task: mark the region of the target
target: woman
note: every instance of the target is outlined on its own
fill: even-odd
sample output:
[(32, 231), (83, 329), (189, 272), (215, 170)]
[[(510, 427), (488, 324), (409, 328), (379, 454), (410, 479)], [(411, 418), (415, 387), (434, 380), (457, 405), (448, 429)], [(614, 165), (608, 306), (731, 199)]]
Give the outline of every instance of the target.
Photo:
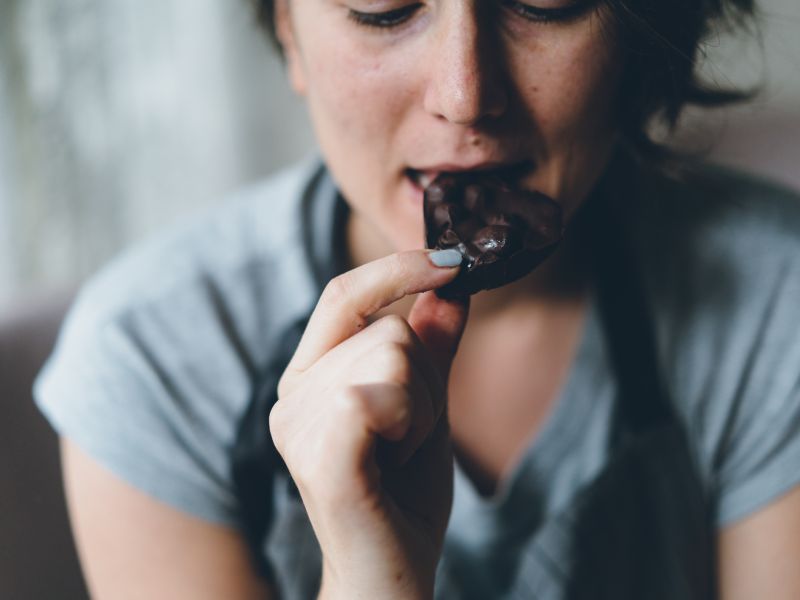
[[(37, 386), (38, 403), (63, 435), (66, 485), (79, 548), (90, 587), (98, 597), (240, 598), (277, 597), (374, 598), (703, 598), (800, 597), (800, 490), (800, 342), (796, 334), (800, 211), (792, 194), (718, 169), (687, 169), (679, 180), (650, 167), (658, 151), (644, 133), (654, 117), (673, 124), (686, 101), (714, 104), (733, 98), (696, 85), (692, 70), (700, 38), (726, 10), (752, 11), (748, 0), (659, 2), (540, 0), (394, 2), (282, 0), (261, 7), (281, 46), (292, 86), (308, 103), (325, 164), (305, 164), (245, 193), (221, 212), (123, 257), (86, 287)], [(442, 301), (432, 292), (457, 276), (460, 254), (422, 251), (422, 191), (440, 172), (489, 171), (556, 199), (570, 224), (558, 252), (528, 277), (464, 301)]]

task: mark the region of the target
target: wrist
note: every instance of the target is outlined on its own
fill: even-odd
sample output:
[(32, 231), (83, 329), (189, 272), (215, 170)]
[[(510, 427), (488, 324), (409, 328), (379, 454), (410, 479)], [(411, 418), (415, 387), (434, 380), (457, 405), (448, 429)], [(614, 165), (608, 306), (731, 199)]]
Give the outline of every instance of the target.
[(433, 582), (424, 585), (415, 574), (397, 570), (393, 577), (385, 577), (384, 580), (363, 581), (363, 577), (342, 577), (335, 575), (332, 569), (323, 567), (322, 580), (317, 600), (433, 600)]

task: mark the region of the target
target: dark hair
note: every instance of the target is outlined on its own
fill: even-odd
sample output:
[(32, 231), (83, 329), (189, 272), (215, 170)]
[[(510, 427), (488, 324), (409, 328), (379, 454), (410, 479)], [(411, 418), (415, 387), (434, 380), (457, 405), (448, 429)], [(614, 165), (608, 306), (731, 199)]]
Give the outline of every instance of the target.
[[(698, 73), (699, 60), (703, 54), (703, 42), (718, 31), (713, 28), (738, 27), (756, 20), (756, 0), (599, 0), (608, 7), (616, 40), (626, 55), (627, 65), (620, 87), (617, 118), (623, 138), (638, 157), (651, 162), (667, 161), (672, 155), (667, 147), (653, 140), (650, 134), (650, 125), (660, 123), (672, 132), (684, 107), (691, 104), (706, 107), (716, 107), (751, 98), (755, 92), (714, 87), (702, 82)], [(255, 5), (258, 18), (280, 52), (274, 26), (274, 0), (251, 0)]]
[(684, 107), (690, 105), (713, 108), (752, 98), (754, 90), (742, 91), (711, 86), (701, 80), (698, 70), (704, 50), (703, 43), (726, 26), (734, 28), (755, 22), (756, 12), (755, 0), (603, 0), (610, 9), (610, 17), (614, 22), (617, 39), (626, 55), (627, 64), (619, 90), (617, 118), (624, 138), (639, 157), (653, 162), (666, 161), (674, 155), (665, 146), (652, 140), (649, 131), (651, 124), (660, 123), (672, 132)]

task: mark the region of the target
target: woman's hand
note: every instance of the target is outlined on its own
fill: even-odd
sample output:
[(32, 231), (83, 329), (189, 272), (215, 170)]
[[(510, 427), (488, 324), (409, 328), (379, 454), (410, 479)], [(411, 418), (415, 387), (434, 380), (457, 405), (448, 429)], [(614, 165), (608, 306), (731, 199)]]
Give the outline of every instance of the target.
[(385, 316), (368, 325), (370, 315), (402, 297), (440, 287), (453, 279), (459, 270), (434, 266), (424, 250), (396, 254), (364, 265), (331, 281), (322, 295), (298, 347), (278, 386), (279, 399), (270, 415), (270, 428), (276, 445), (298, 487), (323, 552), (323, 580), (321, 596), (349, 598), (411, 598), (430, 597), (452, 501), (452, 457), (446, 407), (446, 387), (450, 366), (467, 319), (467, 304), (441, 300), (429, 291), (418, 298), (407, 321), (397, 316)]

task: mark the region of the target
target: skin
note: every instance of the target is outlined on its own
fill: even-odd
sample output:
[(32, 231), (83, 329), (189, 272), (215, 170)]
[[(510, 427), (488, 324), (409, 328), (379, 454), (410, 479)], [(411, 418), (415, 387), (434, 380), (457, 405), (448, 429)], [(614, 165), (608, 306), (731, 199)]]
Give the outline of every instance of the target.
[[(601, 174), (616, 140), (610, 116), (621, 64), (597, 13), (589, 11), (566, 23), (546, 24), (532, 21), (500, 6), (490, 18), (496, 27), (485, 27), (486, 8), (475, 3), (444, 0), (425, 4), (404, 24), (388, 31), (354, 25), (344, 4), (320, 0), (278, 4), (277, 23), (293, 88), (306, 97), (317, 137), (331, 172), (353, 210), (349, 230), (349, 249), (355, 265), (422, 246), (421, 192), (407, 178), (407, 168), (428, 171), (459, 170), (528, 161), (532, 167), (520, 186), (541, 191), (560, 202), (569, 218)], [(398, 510), (401, 505), (384, 495), (378, 481), (365, 476), (378, 470), (373, 458), (367, 469), (355, 470), (325, 486), (327, 471), (304, 477), (306, 460), (319, 465), (307, 448), (326, 435), (303, 424), (303, 414), (318, 414), (334, 399), (364, 407), (352, 372), (355, 350), (329, 349), (340, 356), (335, 369), (303, 374), (309, 383), (295, 383), (301, 376), (290, 368), (277, 406), (273, 438), (290, 440), (300, 456), (288, 451), (284, 457), (298, 485), (324, 553), (324, 594), (350, 596), (358, 591), (366, 597), (387, 593), (376, 586), (393, 576), (383, 566), (413, 577), (402, 582), (413, 597), (430, 595), (435, 566), (448, 513), (426, 514), (423, 520), (434, 523), (432, 539), (406, 538), (417, 513)], [(519, 416), (510, 401), (494, 420), (494, 438), (478, 435), (465, 411), (455, 411), (463, 456), (473, 458), (471, 471), (490, 483), (515, 459), (554, 398), (561, 381), (551, 374), (543, 377), (536, 410)], [(565, 332), (535, 326), (563, 309), (564, 298), (552, 299), (558, 273), (575, 269), (571, 260), (559, 260), (557, 269), (541, 270), (518, 285), (484, 295), (471, 319), (473, 330), (487, 320), (488, 306), (501, 302), (507, 315), (509, 300), (528, 304), (527, 337), (576, 341), (583, 303), (569, 304), (573, 318), (566, 320)], [(571, 356), (572, 342), (548, 362), (549, 372), (562, 376)], [(419, 494), (420, 486), (408, 486), (425, 500), (423, 506), (450, 505), (452, 490), (441, 489), (429, 497)], [(349, 6), (360, 11), (388, 10), (403, 5), (356, 3)], [(503, 443), (503, 431), (515, 420), (523, 424), (508, 446)], [(371, 373), (382, 348), (379, 341), (365, 355)], [(358, 462), (363, 461), (378, 430), (362, 441)], [(508, 382), (529, 371), (517, 357)], [(337, 452), (347, 465), (341, 445), (329, 444), (321, 451), (327, 456)], [(357, 418), (323, 420), (347, 430)], [(364, 318), (390, 303), (363, 304)], [(452, 474), (443, 466), (434, 481), (450, 481)], [(409, 315), (406, 327), (419, 338), (419, 329)], [(531, 384), (527, 382), (518, 389), (531, 399)], [(405, 402), (413, 407), (419, 399), (407, 392)], [(424, 381), (416, 383), (430, 395), (438, 397)], [(377, 581), (361, 581), (364, 573), (377, 574)], [(355, 494), (340, 502), (342, 487)], [(567, 2), (552, 2), (544, 7), (565, 7)], [(327, 372), (337, 373), (333, 383), (324, 379)], [(345, 519), (342, 513), (350, 506), (357, 508)], [(337, 537), (335, 524), (347, 523)], [(487, 342), (498, 348), (497, 334)], [(464, 393), (461, 404), (474, 405)], [(408, 315), (407, 305), (394, 313)], [(500, 451), (476, 452), (482, 446)], [(298, 411), (294, 420), (283, 411)], [(360, 510), (365, 506), (380, 507), (374, 511)], [(334, 514), (325, 508), (339, 506)]]
[[(475, 2), (444, 0), (429, 3), (397, 30), (377, 31), (354, 24), (347, 17), (347, 5), (329, 0), (303, 0), (278, 6), (278, 32), (286, 53), (290, 79), (295, 90), (306, 97), (318, 140), (330, 170), (355, 213), (352, 241), (359, 262), (395, 251), (422, 247), (421, 195), (410, 187), (403, 170), (447, 164), (460, 168), (487, 163), (512, 163), (526, 158), (536, 166), (522, 185), (554, 197), (571, 214), (589, 191), (605, 165), (615, 139), (610, 115), (621, 65), (598, 15), (591, 12), (568, 24), (537, 24), (500, 7), (493, 29), (479, 24), (483, 16)], [(361, 10), (384, 10), (403, 5), (386, 1), (371, 8), (367, 0), (354, 0), (349, 6)], [(565, 6), (567, 2), (549, 0), (540, 6)]]
[[(353, 210), (347, 230), (353, 269), (329, 283), (279, 387), (279, 400), (270, 416), (271, 433), (299, 488), (323, 553), (322, 598), (429, 598), (451, 504), (453, 451), (466, 451), (492, 486), (505, 473), (548, 412), (570, 362), (583, 316), (586, 285), (579, 244), (570, 238), (544, 267), (513, 285), (475, 297), (472, 307), (440, 301), (430, 291), (455, 277), (456, 269), (435, 267), (422, 249), (421, 194), (405, 176), (406, 169), (448, 164), (452, 170), (488, 163), (527, 160), (533, 166), (521, 185), (550, 195), (572, 216), (600, 175), (616, 142), (611, 113), (622, 62), (599, 15), (590, 12), (564, 24), (537, 24), (501, 7), (491, 16), (482, 3), (458, 0), (431, 0), (403, 27), (390, 32), (365, 29), (347, 19), (347, 10), (384, 11), (402, 7), (394, 1), (295, 0), (277, 5), (278, 31), (286, 53), (289, 77), (296, 91), (305, 96), (325, 159)], [(95, 598), (242, 598), (271, 597), (248, 565), (244, 543), (237, 532), (184, 515), (125, 485), (67, 441), (63, 451), (67, 493), (78, 546)], [(796, 491), (720, 532), (719, 573), (722, 599), (800, 597), (800, 572), (792, 568), (800, 554), (800, 494)], [(478, 370), (475, 348), (500, 346), (508, 331), (545, 366), (532, 373), (530, 363), (499, 354), (489, 373)], [(493, 376), (512, 383), (501, 404), (488, 410), (471, 390)], [(541, 0), (540, 7), (564, 6), (563, 0)], [(527, 402), (516, 401), (512, 389), (520, 389)]]

